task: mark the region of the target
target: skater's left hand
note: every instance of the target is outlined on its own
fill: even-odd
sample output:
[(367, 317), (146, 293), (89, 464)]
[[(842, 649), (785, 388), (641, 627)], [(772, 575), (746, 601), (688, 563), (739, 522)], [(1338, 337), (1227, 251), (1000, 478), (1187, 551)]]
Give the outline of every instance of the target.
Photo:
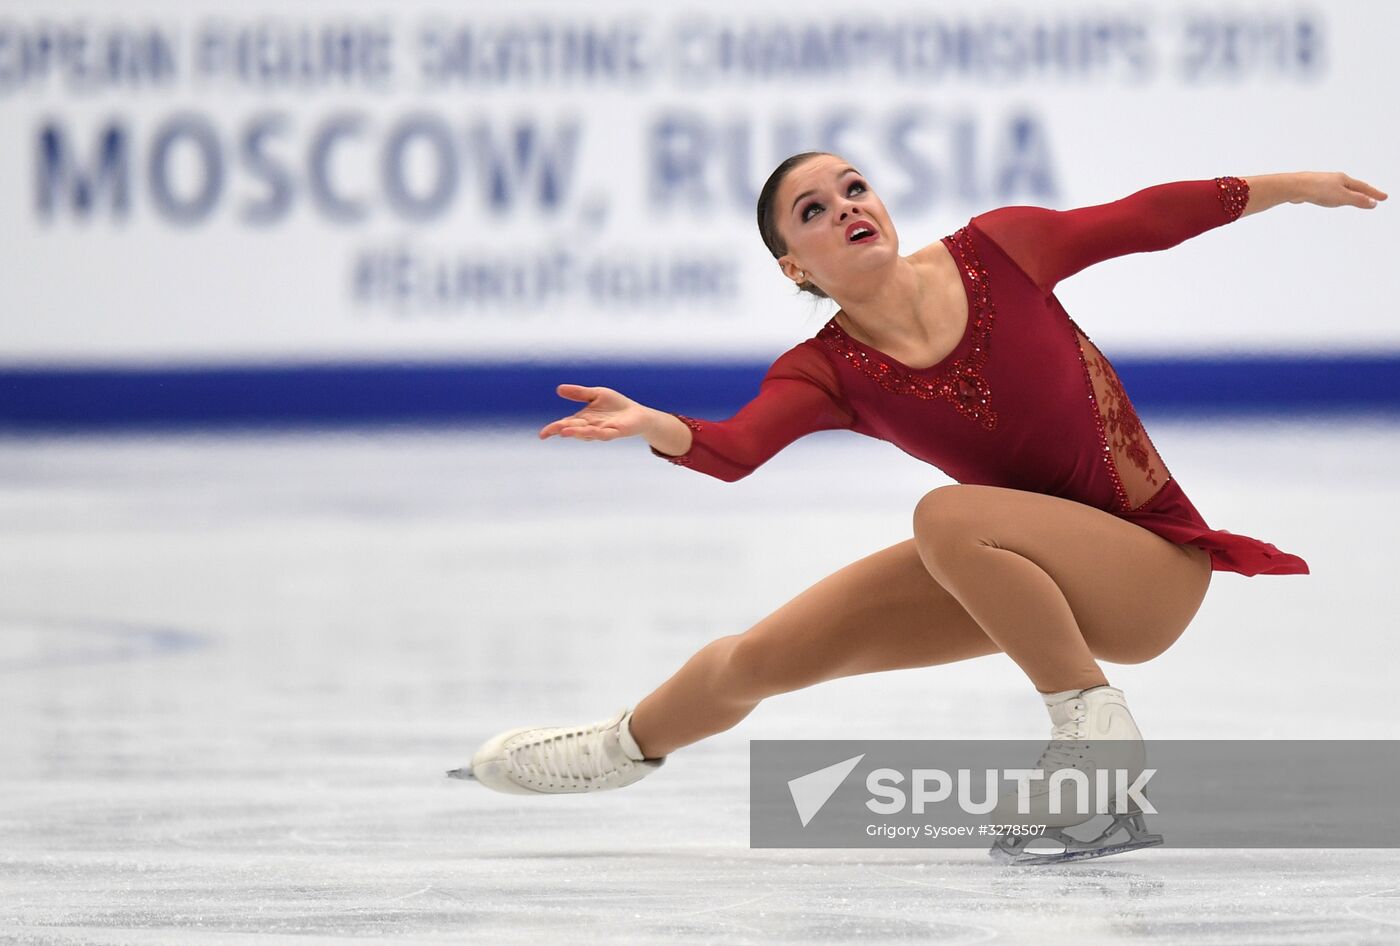
[(1301, 196), (1291, 202), (1296, 203), (1309, 203), (1324, 207), (1336, 207), (1346, 205), (1372, 209), (1377, 206), (1377, 202), (1386, 199), (1388, 195), (1371, 185), (1340, 172), (1301, 172), (1299, 176)]

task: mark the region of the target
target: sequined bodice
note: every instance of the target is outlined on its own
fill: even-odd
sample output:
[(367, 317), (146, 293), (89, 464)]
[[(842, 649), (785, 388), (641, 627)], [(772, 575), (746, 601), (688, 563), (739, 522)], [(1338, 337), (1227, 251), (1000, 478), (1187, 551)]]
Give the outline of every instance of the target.
[[(890, 441), (910, 454), (935, 465), (960, 482), (1007, 486), (1074, 498), (1116, 512), (1126, 512), (1149, 501), (1169, 475), (1110, 362), (1062, 310), (1051, 295), (1048, 299), (987, 235), (972, 223), (943, 239), (957, 262), (969, 294), (969, 325), (964, 337), (943, 362), (924, 370), (911, 369), (850, 337), (833, 318), (814, 336), (840, 367), (841, 387), (859, 419), (855, 430)], [(914, 398), (924, 403), (898, 408), (891, 398)]]
[(836, 356), (892, 394), (947, 402), (957, 412), (988, 430), (995, 430), (998, 420), (983, 368), (987, 358), (987, 343), (993, 327), (995, 308), (986, 284), (986, 275), (966, 228), (943, 240), (953, 254), (966, 291), (969, 309), (967, 325), (962, 338), (949, 355), (938, 364), (922, 370), (910, 368), (852, 338), (833, 318), (815, 335)]

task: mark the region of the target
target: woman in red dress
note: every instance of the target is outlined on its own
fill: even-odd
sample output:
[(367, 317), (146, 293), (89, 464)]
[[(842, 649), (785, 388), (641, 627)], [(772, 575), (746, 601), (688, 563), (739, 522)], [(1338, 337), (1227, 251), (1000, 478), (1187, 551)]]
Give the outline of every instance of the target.
[(1083, 737), (1091, 725), (1141, 744), (1121, 690), (1111, 687), (1098, 662), (1135, 663), (1151, 659), (1175, 642), (1200, 607), (1214, 570), (1254, 575), (1307, 574), (1305, 561), (1264, 541), (1208, 526), (1156, 452), (1112, 366), (1054, 297), (1057, 282), (1097, 262), (1125, 254), (1159, 250), (1282, 202), (1373, 207), (1387, 195), (1342, 173), (1294, 173), (1182, 181), (1152, 186), (1111, 203), (1063, 211), (1031, 206), (1000, 206), (906, 258), (887, 210), (861, 174), (838, 155), (810, 152), (789, 157), (771, 175), (758, 199), (758, 228), (784, 276), (801, 289), (840, 304), (830, 322), (773, 361), (754, 398), (728, 420), (703, 420), (646, 407), (609, 388), (561, 384), (557, 393), (587, 406), (542, 428), (539, 435), (606, 441), (641, 435), (657, 457), (730, 482), (747, 475), (791, 442), (813, 431), (844, 429), (891, 442), (957, 481), (927, 492), (912, 512), (912, 537), (832, 573), (745, 632), (714, 640), (632, 709), (590, 726), (510, 730), (485, 744), (461, 773), (499, 790), (525, 792), (587, 791), (629, 784), (658, 767), (668, 753), (736, 725), (766, 697), (842, 676), (935, 665), (1003, 651), (1042, 693), (1053, 723), (1050, 765), (1072, 764), (1054, 745)]

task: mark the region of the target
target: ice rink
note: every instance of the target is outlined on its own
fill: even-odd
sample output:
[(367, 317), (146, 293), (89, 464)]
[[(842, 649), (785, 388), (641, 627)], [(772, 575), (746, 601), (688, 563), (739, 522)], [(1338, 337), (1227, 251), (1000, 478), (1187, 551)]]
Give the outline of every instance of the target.
[[(736, 728), (676, 753), (645, 783), (598, 796), (512, 797), (443, 777), (487, 737), (509, 727), (593, 722), (636, 702), (711, 638), (739, 632), (837, 567), (910, 536), (915, 501), (947, 478), (886, 444), (835, 432), (802, 439), (747, 479), (730, 485), (650, 456), (644, 442), (538, 441), (535, 426), (417, 431), (8, 438), (0, 455), (0, 942), (17, 944), (728, 943), (1362, 944), (1400, 942), (1400, 851), (1151, 850), (1056, 868), (1001, 868), (983, 850), (758, 850), (748, 848), (748, 744), (757, 738), (1047, 738), (1049, 724), (1033, 689), (1005, 657), (837, 681), (768, 700)], [(1312, 576), (1216, 576), (1194, 624), (1172, 650), (1150, 664), (1107, 668), (1149, 738), (1400, 738), (1395, 707), (1399, 426), (1395, 421), (1147, 421), (1170, 470), (1212, 526), (1260, 537), (1309, 560)]]

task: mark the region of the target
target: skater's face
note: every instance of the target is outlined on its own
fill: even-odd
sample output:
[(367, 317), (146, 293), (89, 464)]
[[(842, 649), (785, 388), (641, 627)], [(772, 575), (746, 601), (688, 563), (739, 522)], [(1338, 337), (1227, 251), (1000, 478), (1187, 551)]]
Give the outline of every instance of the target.
[[(898, 254), (898, 236), (883, 204), (864, 177), (847, 160), (835, 155), (818, 155), (791, 169), (777, 190), (774, 209), (778, 230), (785, 240), (787, 252), (777, 260), (785, 275), (799, 284), (810, 280), (833, 298), (840, 296), (842, 286), (858, 280), (864, 272), (887, 266)], [(863, 223), (868, 232), (857, 229)]]

